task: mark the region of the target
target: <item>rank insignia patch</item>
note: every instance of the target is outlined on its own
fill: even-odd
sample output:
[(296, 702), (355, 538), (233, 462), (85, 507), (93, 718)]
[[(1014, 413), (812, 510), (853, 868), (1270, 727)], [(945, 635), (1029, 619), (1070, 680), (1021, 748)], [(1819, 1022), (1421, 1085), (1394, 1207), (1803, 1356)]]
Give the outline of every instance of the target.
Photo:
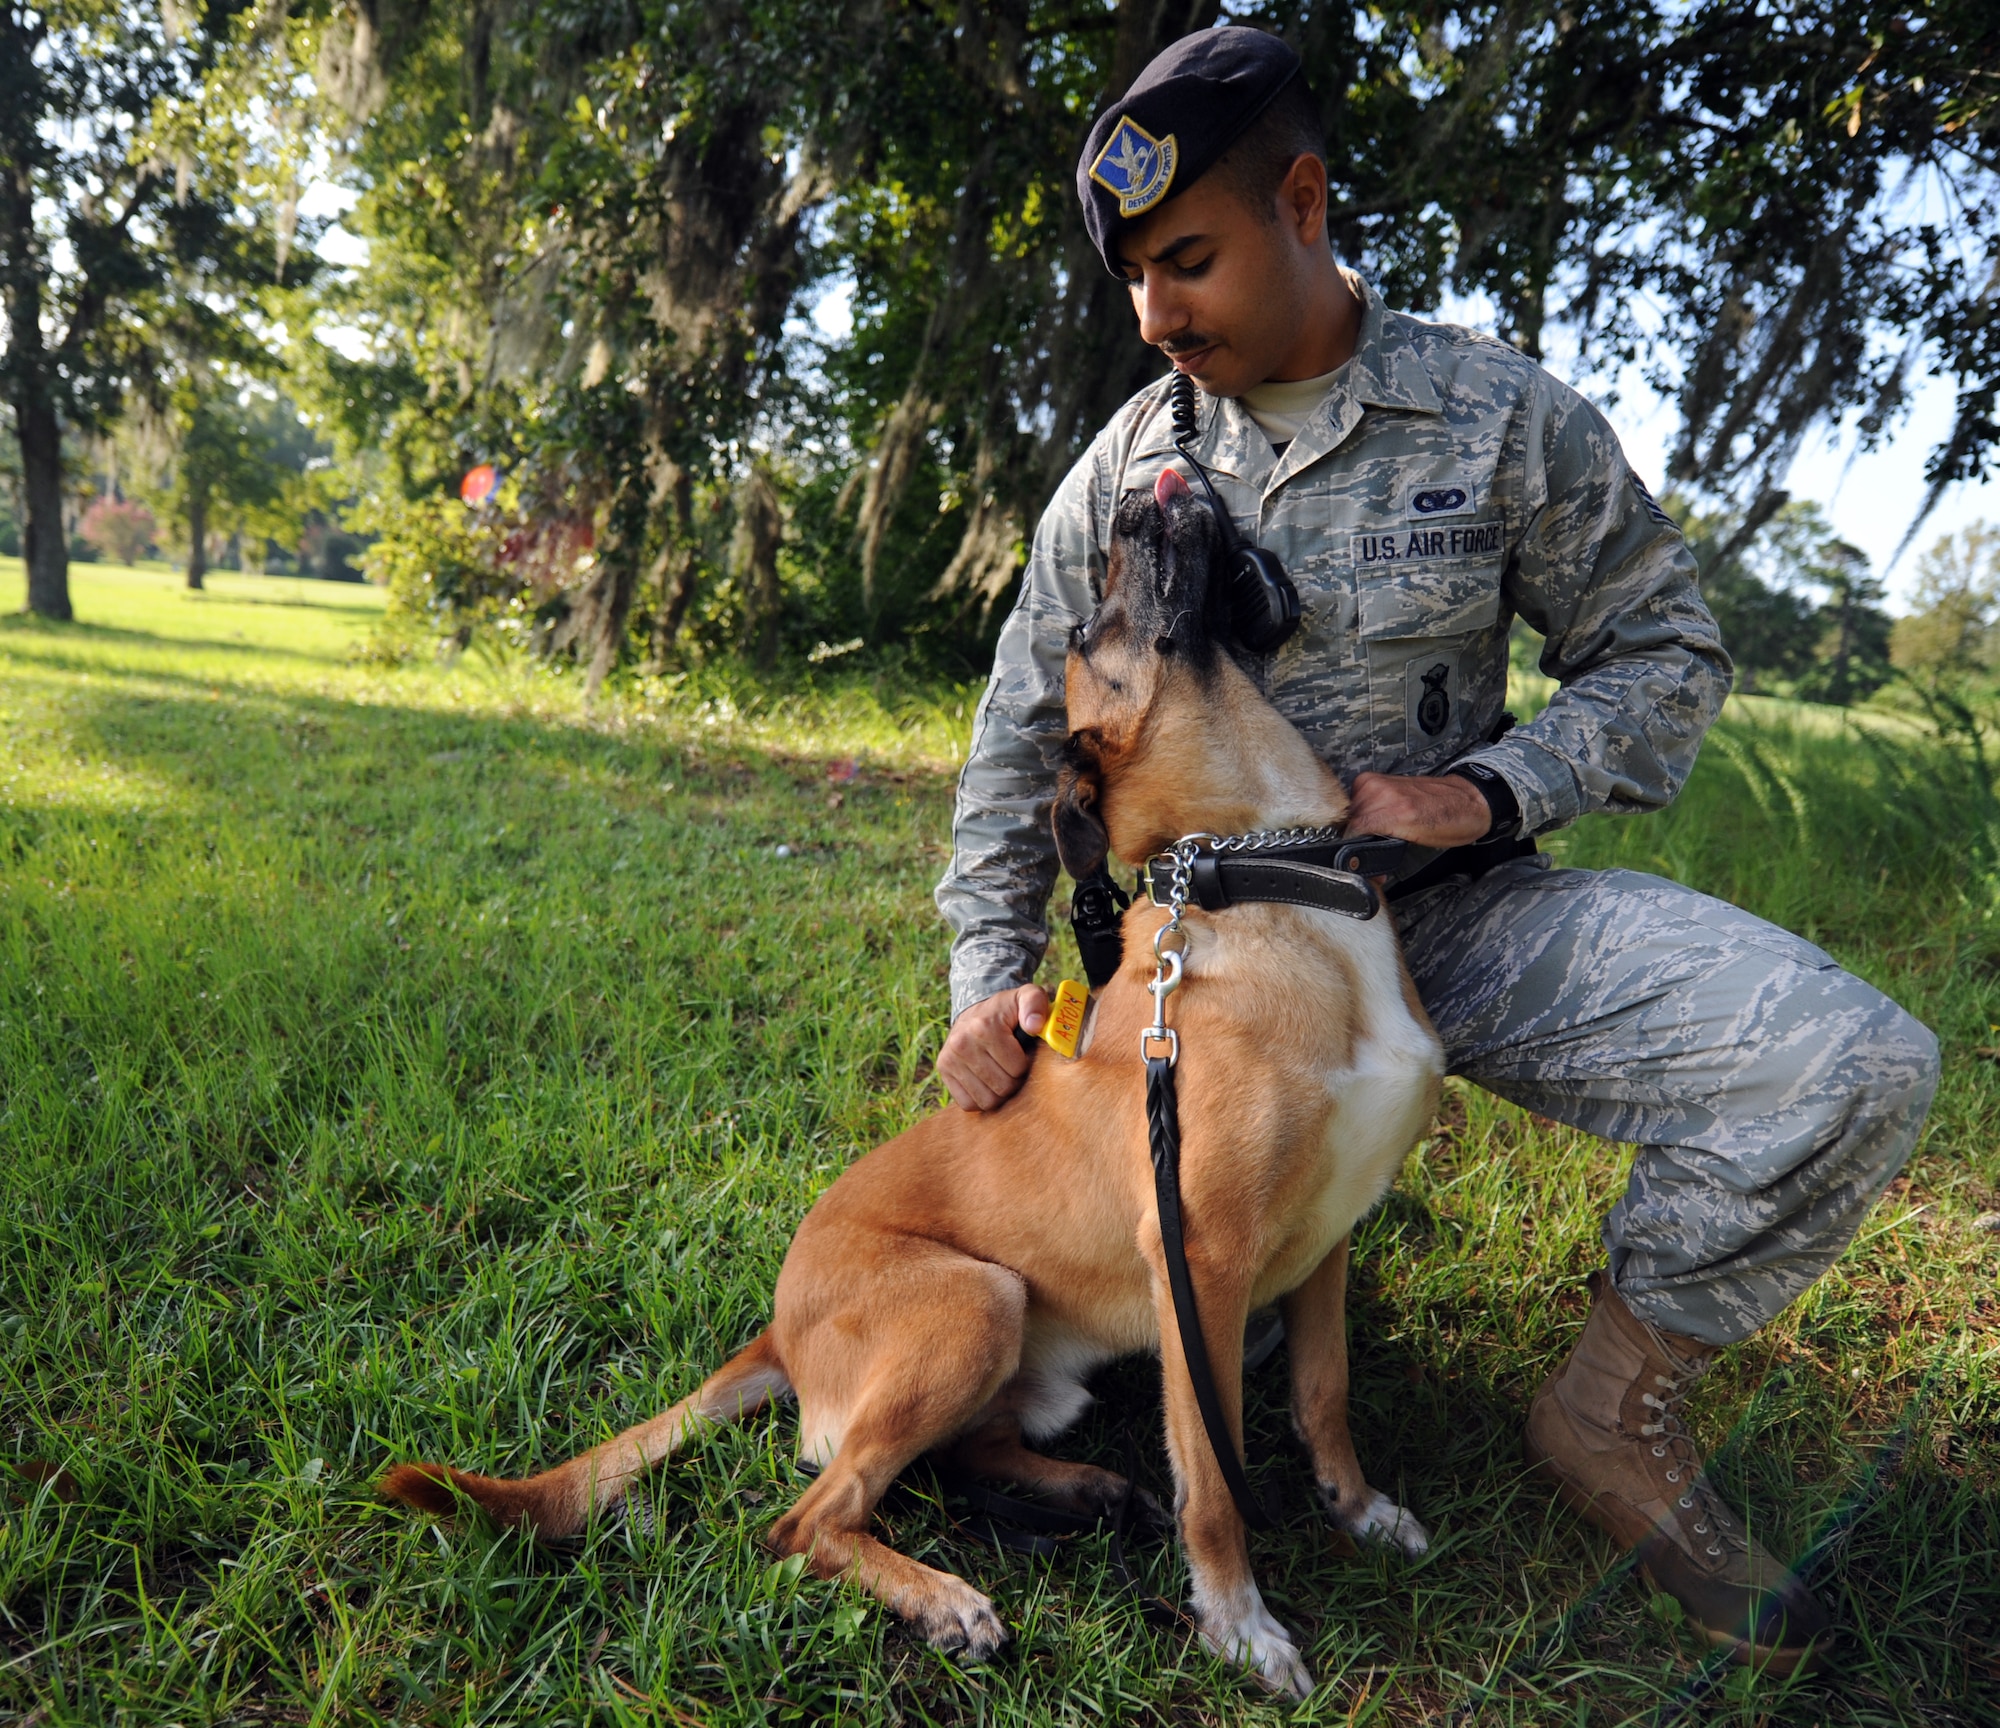
[(1177, 166), (1177, 145), (1174, 133), (1157, 140), (1127, 116), (1117, 125), (1090, 170), (1090, 177), (1118, 197), (1120, 215), (1128, 219), (1149, 210), (1166, 196)]
[(1677, 529), (1678, 526), (1656, 499), (1642, 479), (1634, 472), (1631, 476), (1633, 486), (1638, 494), (1647, 513), (1659, 526)]

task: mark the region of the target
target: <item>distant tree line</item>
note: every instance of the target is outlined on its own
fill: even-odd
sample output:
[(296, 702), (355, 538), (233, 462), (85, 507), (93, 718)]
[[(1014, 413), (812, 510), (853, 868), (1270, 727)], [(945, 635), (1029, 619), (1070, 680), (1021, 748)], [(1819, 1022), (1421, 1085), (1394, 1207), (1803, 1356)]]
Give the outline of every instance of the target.
[(1938, 541), (1919, 562), (1911, 614), (1896, 621), (1889, 648), (1896, 668), (1921, 679), (1958, 684), (1991, 677), (2000, 667), (2000, 528), (1982, 522)]
[(1777, 692), (1844, 705), (1864, 698), (1890, 680), (1892, 620), (1883, 608), (1884, 584), (1872, 574), (1866, 555), (1834, 534), (1817, 505), (1801, 502), (1783, 505), (1758, 533), (1745, 537), (1741, 518), (1726, 510), (1703, 513), (1671, 500), (1700, 570), (1700, 584), (1737, 668), (1736, 689), (1748, 693)]
[(1989, 681), (2000, 669), (2000, 529), (1983, 522), (1940, 538), (1918, 559), (1908, 615), (1892, 619), (1883, 607), (1884, 584), (1871, 573), (1865, 554), (1838, 538), (1814, 503), (1787, 503), (1758, 534), (1743, 539), (1740, 519), (1726, 511), (1697, 512), (1670, 495), (1668, 500), (1700, 568), (1700, 584), (1736, 666), (1736, 690), (1844, 704), (1863, 700), (1901, 673), (1927, 691)]
[[(1070, 176), (1089, 119), (1167, 42), (1220, 16), (1215, 0), (798, 3), (794, 0), (299, 0), (289, 13), (214, 4), (164, 34), (165, 12), (73, 5), (7, 12), (35, 121), (0, 123), (0, 166), (39, 194), (39, 242), (0, 216), (10, 318), (39, 291), (38, 339), (10, 347), (6, 375), (23, 448), (46, 421), (94, 432), (143, 397), (197, 453), (201, 390), (275, 381), (309, 412), (348, 514), (410, 620), (440, 631), (502, 630), (591, 670), (740, 651), (768, 661), (859, 640), (959, 665), (976, 663), (1050, 488), (1118, 402), (1162, 369), (1083, 236)], [(2000, 11), (1985, 0), (1895, 6), (1828, 0), (1382, 7), (1257, 0), (1229, 18), (1282, 32), (1303, 54), (1330, 138), (1336, 246), (1408, 309), (1482, 296), (1504, 337), (1537, 356), (1558, 330), (1607, 375), (1636, 359), (1681, 410), (1671, 472), (1717, 599), (1768, 678), (1851, 697), (1890, 663), (1878, 590), (1786, 497), (1782, 479), (1803, 437), (1847, 416), (1872, 440), (1894, 427), (1918, 362), (1957, 382), (1959, 413), (1930, 463), (1934, 488), (1988, 471), (1999, 435)], [(300, 163), (331, 150), (370, 260), (351, 275), (316, 270), (296, 211)], [(91, 78), (132, 94), (128, 129), (83, 125)], [(490, 463), (499, 482), (476, 506), (458, 499), (465, 474)], [(54, 229), (88, 240), (57, 270)], [(338, 347), (302, 337), (313, 324), (342, 327)]]

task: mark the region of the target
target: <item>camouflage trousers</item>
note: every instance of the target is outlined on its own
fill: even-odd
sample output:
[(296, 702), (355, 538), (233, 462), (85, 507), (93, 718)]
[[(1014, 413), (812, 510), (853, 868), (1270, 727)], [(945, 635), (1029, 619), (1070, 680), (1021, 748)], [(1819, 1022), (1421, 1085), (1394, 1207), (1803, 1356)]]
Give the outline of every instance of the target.
[(1470, 884), (1444, 884), (1397, 907), (1409, 969), (1456, 1073), (1534, 1112), (1637, 1149), (1627, 1187), (1603, 1224), (1614, 1282), (1630, 1308), (1663, 1329), (1721, 1346), (1745, 1338), (1775, 1316), (1833, 1264), (1912, 1149), (1939, 1078), (1936, 1037), (1881, 992), (1841, 970), (1822, 949), (1730, 905), (1649, 874), (1550, 868), (1545, 857), (1509, 862)]

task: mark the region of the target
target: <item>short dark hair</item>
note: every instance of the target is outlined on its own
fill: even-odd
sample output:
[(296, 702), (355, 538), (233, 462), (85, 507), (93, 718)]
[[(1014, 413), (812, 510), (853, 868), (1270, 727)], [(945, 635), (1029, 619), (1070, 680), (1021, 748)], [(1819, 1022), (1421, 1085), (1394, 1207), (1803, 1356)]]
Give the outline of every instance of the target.
[(1229, 189), (1265, 223), (1277, 222), (1276, 192), (1295, 161), (1305, 154), (1327, 163), (1324, 129), (1314, 100), (1302, 73), (1291, 78), (1250, 126), (1233, 143), (1210, 171), (1222, 179)]

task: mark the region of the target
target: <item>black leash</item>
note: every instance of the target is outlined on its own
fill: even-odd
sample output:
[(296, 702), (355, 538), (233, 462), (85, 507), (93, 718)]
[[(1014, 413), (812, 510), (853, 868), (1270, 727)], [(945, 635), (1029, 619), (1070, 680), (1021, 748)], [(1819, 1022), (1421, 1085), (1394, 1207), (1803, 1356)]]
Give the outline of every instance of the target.
[(1247, 1526), (1261, 1530), (1273, 1528), (1272, 1520), (1250, 1486), (1226, 1422), (1201, 1327), (1191, 1273), (1186, 1256), (1179, 1187), (1180, 1136), (1173, 1059), (1148, 1054), (1146, 1103), (1149, 1139), (1163, 1251), (1183, 1354), (1206, 1433), (1230, 1494)]
[[(1156, 1002), (1152, 1024), (1139, 1034), (1147, 1081), (1146, 1094), (1149, 1152), (1154, 1171), (1157, 1212), (1171, 1298), (1187, 1371), (1209, 1444), (1234, 1502), (1248, 1528), (1272, 1529), (1273, 1521), (1251, 1488), (1224, 1414), (1202, 1328), (1186, 1247), (1180, 1187), (1181, 1138), (1174, 1073), (1181, 1055), (1178, 1032), (1166, 1024), (1166, 1000), (1182, 983), (1188, 936), (1181, 920), (1194, 890), (1195, 862), (1204, 850), (1249, 850), (1327, 842), (1336, 836), (1323, 829), (1270, 831), (1223, 841), (1208, 835), (1187, 837), (1148, 863), (1146, 879), (1150, 897), (1171, 914), (1153, 937), (1156, 976), (1146, 987)], [(1367, 917), (1377, 908), (1372, 885), (1359, 881), (1368, 898)]]

